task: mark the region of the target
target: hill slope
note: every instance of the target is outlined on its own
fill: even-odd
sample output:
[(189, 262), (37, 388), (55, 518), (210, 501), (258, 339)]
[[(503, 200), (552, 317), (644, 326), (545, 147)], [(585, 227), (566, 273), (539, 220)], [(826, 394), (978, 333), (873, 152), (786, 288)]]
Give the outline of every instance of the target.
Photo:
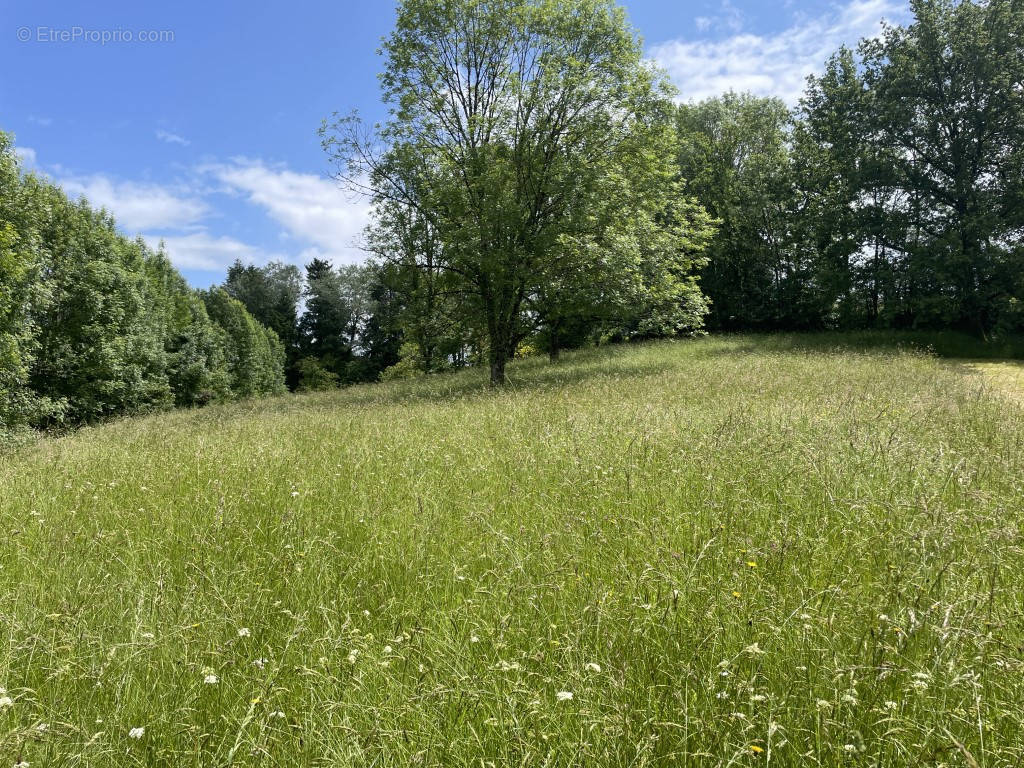
[(1024, 761), (1021, 603), (1024, 490), (1024, 410), (938, 360), (910, 354), (807, 351), (786, 343), (739, 337), (607, 349), (574, 354), (556, 367), (535, 359), (513, 366), (510, 391), (487, 391), (478, 372), (130, 420), (40, 443), (0, 463), (0, 578), (0, 761), (49, 765), (758, 765), (1017, 765)]

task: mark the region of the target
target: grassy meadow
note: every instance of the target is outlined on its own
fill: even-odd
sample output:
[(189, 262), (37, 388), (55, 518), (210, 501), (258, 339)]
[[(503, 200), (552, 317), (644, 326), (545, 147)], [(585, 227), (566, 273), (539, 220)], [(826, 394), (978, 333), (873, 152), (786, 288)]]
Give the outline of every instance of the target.
[(32, 443), (0, 463), (0, 765), (63, 766), (959, 766), (992, 768), (1024, 765), (1024, 406), (987, 369), (904, 350), (844, 348), (837, 342), (739, 336), (598, 349), (569, 354), (557, 365), (533, 358), (512, 365), (508, 390), (489, 391), (480, 371), (136, 418)]

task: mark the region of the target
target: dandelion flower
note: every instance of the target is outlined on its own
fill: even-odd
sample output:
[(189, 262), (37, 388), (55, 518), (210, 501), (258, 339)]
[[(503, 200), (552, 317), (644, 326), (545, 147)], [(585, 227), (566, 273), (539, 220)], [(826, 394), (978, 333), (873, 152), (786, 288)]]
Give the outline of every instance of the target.
[(749, 568), (754, 569), (758, 567), (757, 563), (756, 562), (751, 560), (752, 561), (747, 561), (746, 564)]
[(741, 596), (741, 592), (735, 590), (732, 592), (732, 596), (736, 598), (740, 598)]
[(145, 734), (145, 727), (135, 727), (130, 730), (128, 734), (129, 738), (137, 740), (142, 739)]
[(750, 750), (755, 754), (760, 754), (764, 752), (764, 748), (763, 748), (758, 745), (751, 745)]
[(237, 633), (240, 638), (243, 638), (251, 636), (251, 630), (247, 627), (241, 627)]
[(556, 693), (556, 699), (560, 702), (565, 701), (569, 701), (573, 699), (573, 693), (569, 691), (560, 691)]

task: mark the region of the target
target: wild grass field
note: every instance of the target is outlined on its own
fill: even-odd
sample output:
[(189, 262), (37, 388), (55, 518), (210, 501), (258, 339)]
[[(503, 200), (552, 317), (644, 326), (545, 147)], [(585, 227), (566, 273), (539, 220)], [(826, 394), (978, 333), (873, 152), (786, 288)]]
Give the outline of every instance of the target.
[(753, 337), (712, 338), (575, 352), (556, 365), (532, 358), (510, 368), (511, 388), (490, 391), (480, 371), (127, 420), (36, 443), (0, 461), (0, 762), (44, 766), (962, 766), (992, 768), (1024, 764), (1024, 406), (976, 368), (910, 352)]

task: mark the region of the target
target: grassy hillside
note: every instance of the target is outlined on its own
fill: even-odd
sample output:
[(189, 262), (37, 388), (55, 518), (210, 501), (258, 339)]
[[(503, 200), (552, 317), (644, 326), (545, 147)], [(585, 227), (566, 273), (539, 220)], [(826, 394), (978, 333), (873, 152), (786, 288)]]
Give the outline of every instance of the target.
[(1024, 762), (1024, 532), (1024, 407), (993, 391), (969, 368), (906, 352), (807, 349), (788, 341), (737, 337), (577, 352), (555, 366), (533, 359), (512, 367), (513, 388), (491, 393), (478, 372), (130, 420), (33, 445), (0, 464), (0, 763), (40, 766), (879, 765), (1017, 766)]

